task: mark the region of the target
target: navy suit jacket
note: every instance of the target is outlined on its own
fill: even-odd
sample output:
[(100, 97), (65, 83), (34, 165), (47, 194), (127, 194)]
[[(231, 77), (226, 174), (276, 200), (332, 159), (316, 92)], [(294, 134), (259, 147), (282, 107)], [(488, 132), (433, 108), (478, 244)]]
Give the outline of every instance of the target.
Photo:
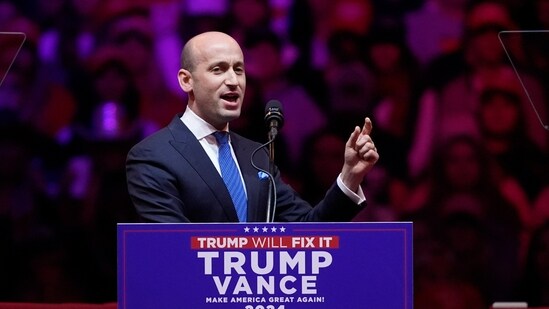
[[(126, 165), (128, 191), (136, 210), (145, 222), (238, 222), (237, 214), (228, 191), (220, 175), (197, 139), (180, 119), (180, 115), (176, 115), (168, 126), (149, 136), (134, 146), (128, 154)], [(328, 191), (324, 199), (314, 207), (301, 199), (291, 187), (282, 181), (278, 170), (275, 166), (274, 178), (276, 183), (276, 203), (275, 221), (281, 222), (302, 221), (350, 221), (365, 205), (357, 205), (347, 197), (335, 183)], [(265, 177), (260, 177), (260, 172), (251, 165), (251, 154), (261, 145), (231, 131), (231, 142), (244, 179), (248, 200), (248, 222), (265, 222), (269, 188), (269, 179)], [(262, 149), (255, 154), (253, 161), (257, 166), (267, 171), (269, 170), (269, 157), (266, 149)]]

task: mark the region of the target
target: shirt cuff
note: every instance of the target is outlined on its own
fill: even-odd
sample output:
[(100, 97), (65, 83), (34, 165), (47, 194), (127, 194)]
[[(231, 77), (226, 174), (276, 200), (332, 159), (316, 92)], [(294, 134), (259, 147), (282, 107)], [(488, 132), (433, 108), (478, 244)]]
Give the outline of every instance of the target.
[(363, 191), (361, 186), (359, 186), (358, 191), (356, 193), (349, 189), (343, 182), (341, 178), (341, 173), (337, 178), (337, 184), (338, 186), (346, 196), (350, 198), (353, 202), (359, 205), (365, 202), (366, 198)]

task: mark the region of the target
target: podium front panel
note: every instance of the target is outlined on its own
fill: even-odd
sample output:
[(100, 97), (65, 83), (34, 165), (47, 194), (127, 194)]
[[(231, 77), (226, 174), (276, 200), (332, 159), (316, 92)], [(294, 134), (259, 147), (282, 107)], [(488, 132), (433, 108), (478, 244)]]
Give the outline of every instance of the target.
[(176, 309), (200, 309), (204, 308), (227, 309), (301, 309), (312, 308), (393, 309), (413, 309), (412, 223), (405, 222), (375, 223), (264, 223), (186, 224), (118, 224), (118, 305), (120, 309)]

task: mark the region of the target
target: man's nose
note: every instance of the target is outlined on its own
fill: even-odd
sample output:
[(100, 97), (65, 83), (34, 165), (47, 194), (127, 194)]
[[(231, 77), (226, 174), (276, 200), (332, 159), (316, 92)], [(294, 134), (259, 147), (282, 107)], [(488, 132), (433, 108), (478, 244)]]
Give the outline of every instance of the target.
[(232, 69), (231, 69), (226, 72), (226, 77), (225, 81), (227, 85), (236, 85), (238, 84), (238, 80), (236, 72)]

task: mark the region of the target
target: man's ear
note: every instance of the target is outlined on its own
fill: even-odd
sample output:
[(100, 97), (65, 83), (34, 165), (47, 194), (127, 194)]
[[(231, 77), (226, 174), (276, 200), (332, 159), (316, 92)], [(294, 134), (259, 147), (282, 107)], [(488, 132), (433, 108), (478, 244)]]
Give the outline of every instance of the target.
[(193, 87), (193, 82), (191, 74), (188, 70), (182, 69), (181, 68), (178, 72), (178, 78), (179, 84), (183, 91), (187, 93), (191, 92)]

